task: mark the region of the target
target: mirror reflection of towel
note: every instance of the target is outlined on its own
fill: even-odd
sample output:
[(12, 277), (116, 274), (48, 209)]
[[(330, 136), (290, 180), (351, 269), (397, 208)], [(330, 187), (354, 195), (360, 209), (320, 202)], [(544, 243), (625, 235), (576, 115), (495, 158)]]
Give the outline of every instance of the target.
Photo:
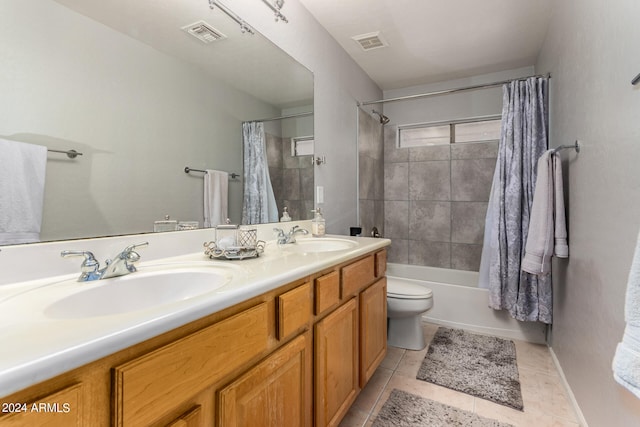
[(204, 178), (204, 228), (210, 228), (220, 224), (224, 224), (228, 216), (228, 172), (212, 170), (207, 169)]
[(47, 147), (0, 139), (0, 245), (39, 242), (43, 210), (47, 152)]

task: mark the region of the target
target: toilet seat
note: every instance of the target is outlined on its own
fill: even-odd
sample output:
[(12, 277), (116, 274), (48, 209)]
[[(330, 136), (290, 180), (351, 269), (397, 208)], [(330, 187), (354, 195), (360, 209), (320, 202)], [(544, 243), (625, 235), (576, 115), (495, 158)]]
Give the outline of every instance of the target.
[(396, 279), (397, 280), (388, 280), (387, 287), (387, 296), (392, 298), (401, 299), (425, 299), (432, 298), (432, 290), (424, 287), (420, 285)]

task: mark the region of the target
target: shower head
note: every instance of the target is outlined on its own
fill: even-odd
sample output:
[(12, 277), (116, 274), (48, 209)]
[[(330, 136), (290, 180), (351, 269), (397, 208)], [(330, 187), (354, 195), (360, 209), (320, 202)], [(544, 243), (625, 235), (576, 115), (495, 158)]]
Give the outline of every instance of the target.
[(372, 110), (373, 115), (374, 114), (376, 114), (379, 116), (379, 120), (382, 125), (383, 125), (387, 124), (390, 120), (389, 118), (381, 113), (376, 111), (377, 110)]

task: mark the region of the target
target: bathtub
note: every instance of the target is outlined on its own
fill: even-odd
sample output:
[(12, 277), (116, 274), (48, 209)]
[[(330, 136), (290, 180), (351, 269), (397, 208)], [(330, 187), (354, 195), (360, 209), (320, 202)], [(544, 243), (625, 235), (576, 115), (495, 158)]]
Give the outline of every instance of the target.
[(458, 328), (476, 332), (537, 343), (545, 344), (546, 325), (538, 322), (520, 322), (514, 319), (504, 310), (498, 311), (488, 308), (488, 290), (477, 287), (479, 273), (475, 272), (393, 263), (387, 263), (387, 277), (396, 280), (402, 280), (422, 285), (432, 290), (433, 294), (433, 307), (423, 315), (423, 320), (432, 323), (454, 328)]

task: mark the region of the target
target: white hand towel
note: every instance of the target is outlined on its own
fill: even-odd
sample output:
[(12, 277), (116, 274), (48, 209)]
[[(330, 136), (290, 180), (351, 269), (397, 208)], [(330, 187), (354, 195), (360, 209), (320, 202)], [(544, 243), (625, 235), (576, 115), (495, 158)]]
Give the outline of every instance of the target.
[(537, 165), (537, 177), (532, 206), (527, 240), (525, 248), (525, 255), (521, 264), (522, 270), (536, 275), (549, 273), (551, 268), (551, 258), (554, 254), (559, 257), (568, 257), (568, 249), (564, 205), (561, 161), (558, 155), (551, 150), (547, 150), (539, 159)]
[(552, 155), (552, 160), (554, 172), (554, 216), (555, 220), (554, 227), (554, 239), (555, 237), (554, 254), (556, 257), (565, 258), (569, 257), (569, 250), (567, 237), (563, 183), (562, 174), (561, 159), (558, 154)]
[(47, 147), (0, 139), (0, 245), (39, 242), (43, 210), (47, 152)]
[(632, 392), (636, 397), (640, 398), (640, 233), (637, 240), (635, 251), (628, 279), (625, 304), (625, 319), (627, 323), (622, 341), (618, 345), (614, 357), (612, 365), (615, 380), (620, 384)]
[(223, 171), (207, 170), (204, 176), (204, 227), (209, 228), (220, 224), (224, 224), (228, 216), (228, 173)]

